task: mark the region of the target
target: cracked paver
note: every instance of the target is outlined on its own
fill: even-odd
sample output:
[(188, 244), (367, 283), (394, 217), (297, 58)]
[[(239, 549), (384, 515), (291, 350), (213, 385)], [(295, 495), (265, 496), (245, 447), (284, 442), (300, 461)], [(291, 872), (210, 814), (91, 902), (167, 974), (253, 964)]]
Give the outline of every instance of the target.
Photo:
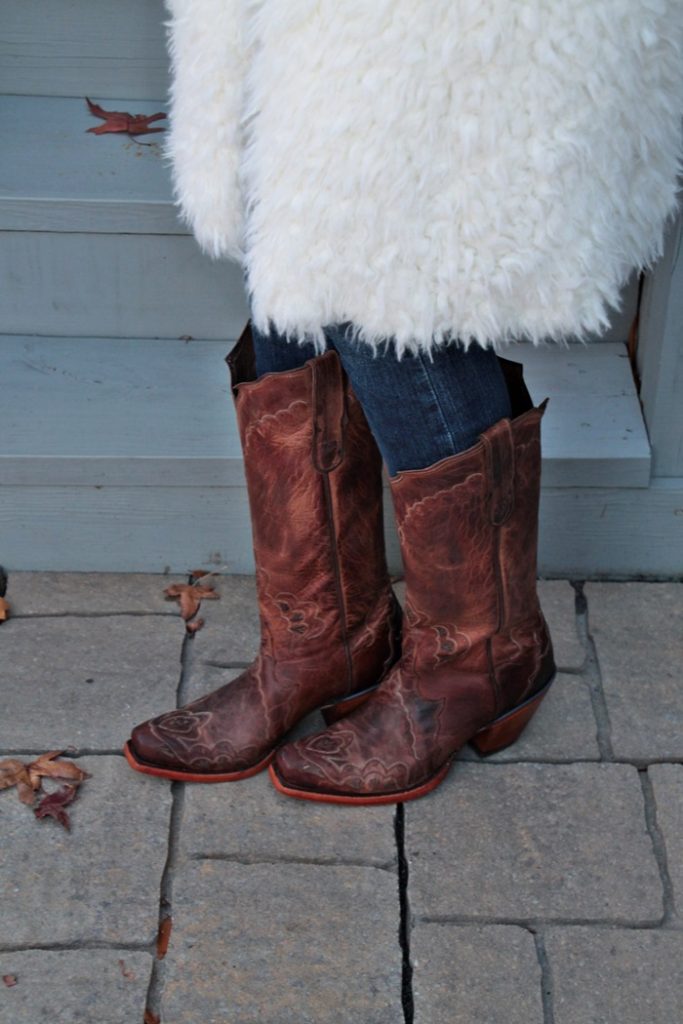
[[(206, 626), (188, 642), (176, 607), (162, 598), (170, 577), (114, 574), (12, 573), (7, 597), (17, 617), (0, 626), (3, 692), (0, 755), (75, 746), (91, 775), (73, 808), (71, 834), (52, 821), (37, 822), (11, 791), (0, 793), (0, 974), (16, 978), (16, 985), (0, 984), (0, 1024), (74, 1023), (141, 1024), (146, 1005), (165, 1024), (327, 1024), (447, 1024), (672, 1024), (683, 1000), (680, 977), (683, 838), (682, 698), (683, 586), (676, 584), (586, 584), (587, 618), (568, 580), (542, 581), (539, 590), (562, 672), (526, 732), (514, 746), (483, 762), (466, 750), (440, 789), (403, 809), (339, 807), (289, 800), (273, 791), (265, 774), (232, 785), (184, 786), (132, 773), (118, 752), (132, 725), (234, 678), (259, 647), (258, 618), (253, 577), (215, 579), (222, 600), (202, 605)], [(167, 957), (155, 958), (159, 914), (173, 921)], [(299, 727), (306, 731), (321, 724), (315, 714)]]

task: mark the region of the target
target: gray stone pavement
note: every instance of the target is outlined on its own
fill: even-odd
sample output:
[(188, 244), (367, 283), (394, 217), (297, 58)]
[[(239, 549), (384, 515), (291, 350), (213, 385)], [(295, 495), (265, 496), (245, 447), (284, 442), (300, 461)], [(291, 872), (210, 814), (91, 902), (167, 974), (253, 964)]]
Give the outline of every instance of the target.
[(72, 748), (71, 756), (91, 773), (71, 809), (72, 832), (36, 818), (11, 790), (0, 792), (0, 1024), (154, 1024), (571, 1024), (669, 1024), (682, 1018), (683, 973), (683, 584), (541, 582), (540, 591), (562, 672), (518, 744), (485, 761), (466, 749), (443, 785), (424, 799), (397, 807), (351, 808), (288, 800), (271, 789), (266, 775), (217, 786), (171, 784), (131, 772), (119, 752), (132, 724), (234, 678), (258, 647), (254, 579), (234, 577), (215, 581), (222, 600), (202, 605), (205, 627), (189, 640), (175, 605), (163, 600), (166, 576), (15, 573), (7, 591), (14, 616), (0, 627), (0, 755), (30, 759), (46, 750)]

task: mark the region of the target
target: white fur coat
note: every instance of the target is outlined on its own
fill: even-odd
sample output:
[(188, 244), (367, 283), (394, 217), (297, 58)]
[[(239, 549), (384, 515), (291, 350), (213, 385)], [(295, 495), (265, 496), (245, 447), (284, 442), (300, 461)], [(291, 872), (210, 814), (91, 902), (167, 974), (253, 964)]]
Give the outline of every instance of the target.
[(603, 329), (629, 270), (650, 265), (660, 253), (665, 222), (674, 213), (681, 156), (680, 116), (683, 105), (683, 0), (164, 0), (171, 16), (165, 23), (172, 71), (165, 157), (170, 163), (176, 204), (205, 254), (238, 260), (244, 267), (256, 326), (321, 343), (323, 325), (352, 320), (359, 338), (373, 344), (392, 336), (399, 351), (430, 348), (451, 334), (486, 346), (524, 337), (535, 342)]

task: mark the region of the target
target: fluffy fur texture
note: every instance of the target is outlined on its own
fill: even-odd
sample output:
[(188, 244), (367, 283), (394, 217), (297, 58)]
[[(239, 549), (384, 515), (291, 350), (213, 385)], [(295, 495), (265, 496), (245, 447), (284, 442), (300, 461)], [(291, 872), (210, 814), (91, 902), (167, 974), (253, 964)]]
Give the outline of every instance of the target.
[(209, 256), (237, 259), (245, 269), (256, 326), (323, 345), (323, 325), (351, 320), (356, 337), (376, 347), (391, 336), (398, 351), (428, 349), (451, 336), (489, 346), (524, 337), (534, 342), (602, 330), (630, 270), (649, 266), (661, 253), (664, 226), (676, 207), (677, 175), (681, 168), (681, 111), (683, 107), (683, 3), (679, 0), (361, 0), (166, 0), (172, 73), (169, 132), (164, 143), (180, 214)]

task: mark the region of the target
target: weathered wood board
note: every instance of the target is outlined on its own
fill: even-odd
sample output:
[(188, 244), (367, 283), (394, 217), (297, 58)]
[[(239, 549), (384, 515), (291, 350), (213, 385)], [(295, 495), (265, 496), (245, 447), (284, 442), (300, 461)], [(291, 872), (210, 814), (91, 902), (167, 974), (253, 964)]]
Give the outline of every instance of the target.
[[(171, 477), (175, 486), (226, 486), (243, 483), (240, 447), (225, 357), (232, 343), (208, 340), (79, 338), (71, 339), (0, 336), (0, 372), (4, 391), (3, 434), (0, 446), (0, 482), (27, 485), (167, 486)], [(568, 348), (519, 346), (510, 353), (524, 361), (526, 378), (534, 401), (551, 396), (543, 423), (544, 486), (646, 487), (649, 481), (650, 451), (624, 347), (615, 343), (591, 347), (573, 346)]]
[(164, 41), (163, 21), (167, 16), (163, 0), (118, 0), (114, 3), (94, 0), (2, 0), (2, 32), (0, 36), (0, 92), (55, 96), (87, 95), (100, 99), (115, 97), (144, 98), (166, 94), (168, 78), (168, 59)]
[[(245, 488), (109, 487), (30, 487), (4, 486), (0, 488), (0, 562), (11, 570), (185, 572), (199, 566), (226, 566), (225, 571), (241, 573), (254, 571)], [(683, 578), (683, 483), (683, 479), (656, 480), (649, 489), (545, 489), (541, 498), (539, 570), (542, 576), (596, 579), (628, 577)], [(400, 572), (400, 559), (389, 499), (385, 493), (388, 551), (391, 570)]]

